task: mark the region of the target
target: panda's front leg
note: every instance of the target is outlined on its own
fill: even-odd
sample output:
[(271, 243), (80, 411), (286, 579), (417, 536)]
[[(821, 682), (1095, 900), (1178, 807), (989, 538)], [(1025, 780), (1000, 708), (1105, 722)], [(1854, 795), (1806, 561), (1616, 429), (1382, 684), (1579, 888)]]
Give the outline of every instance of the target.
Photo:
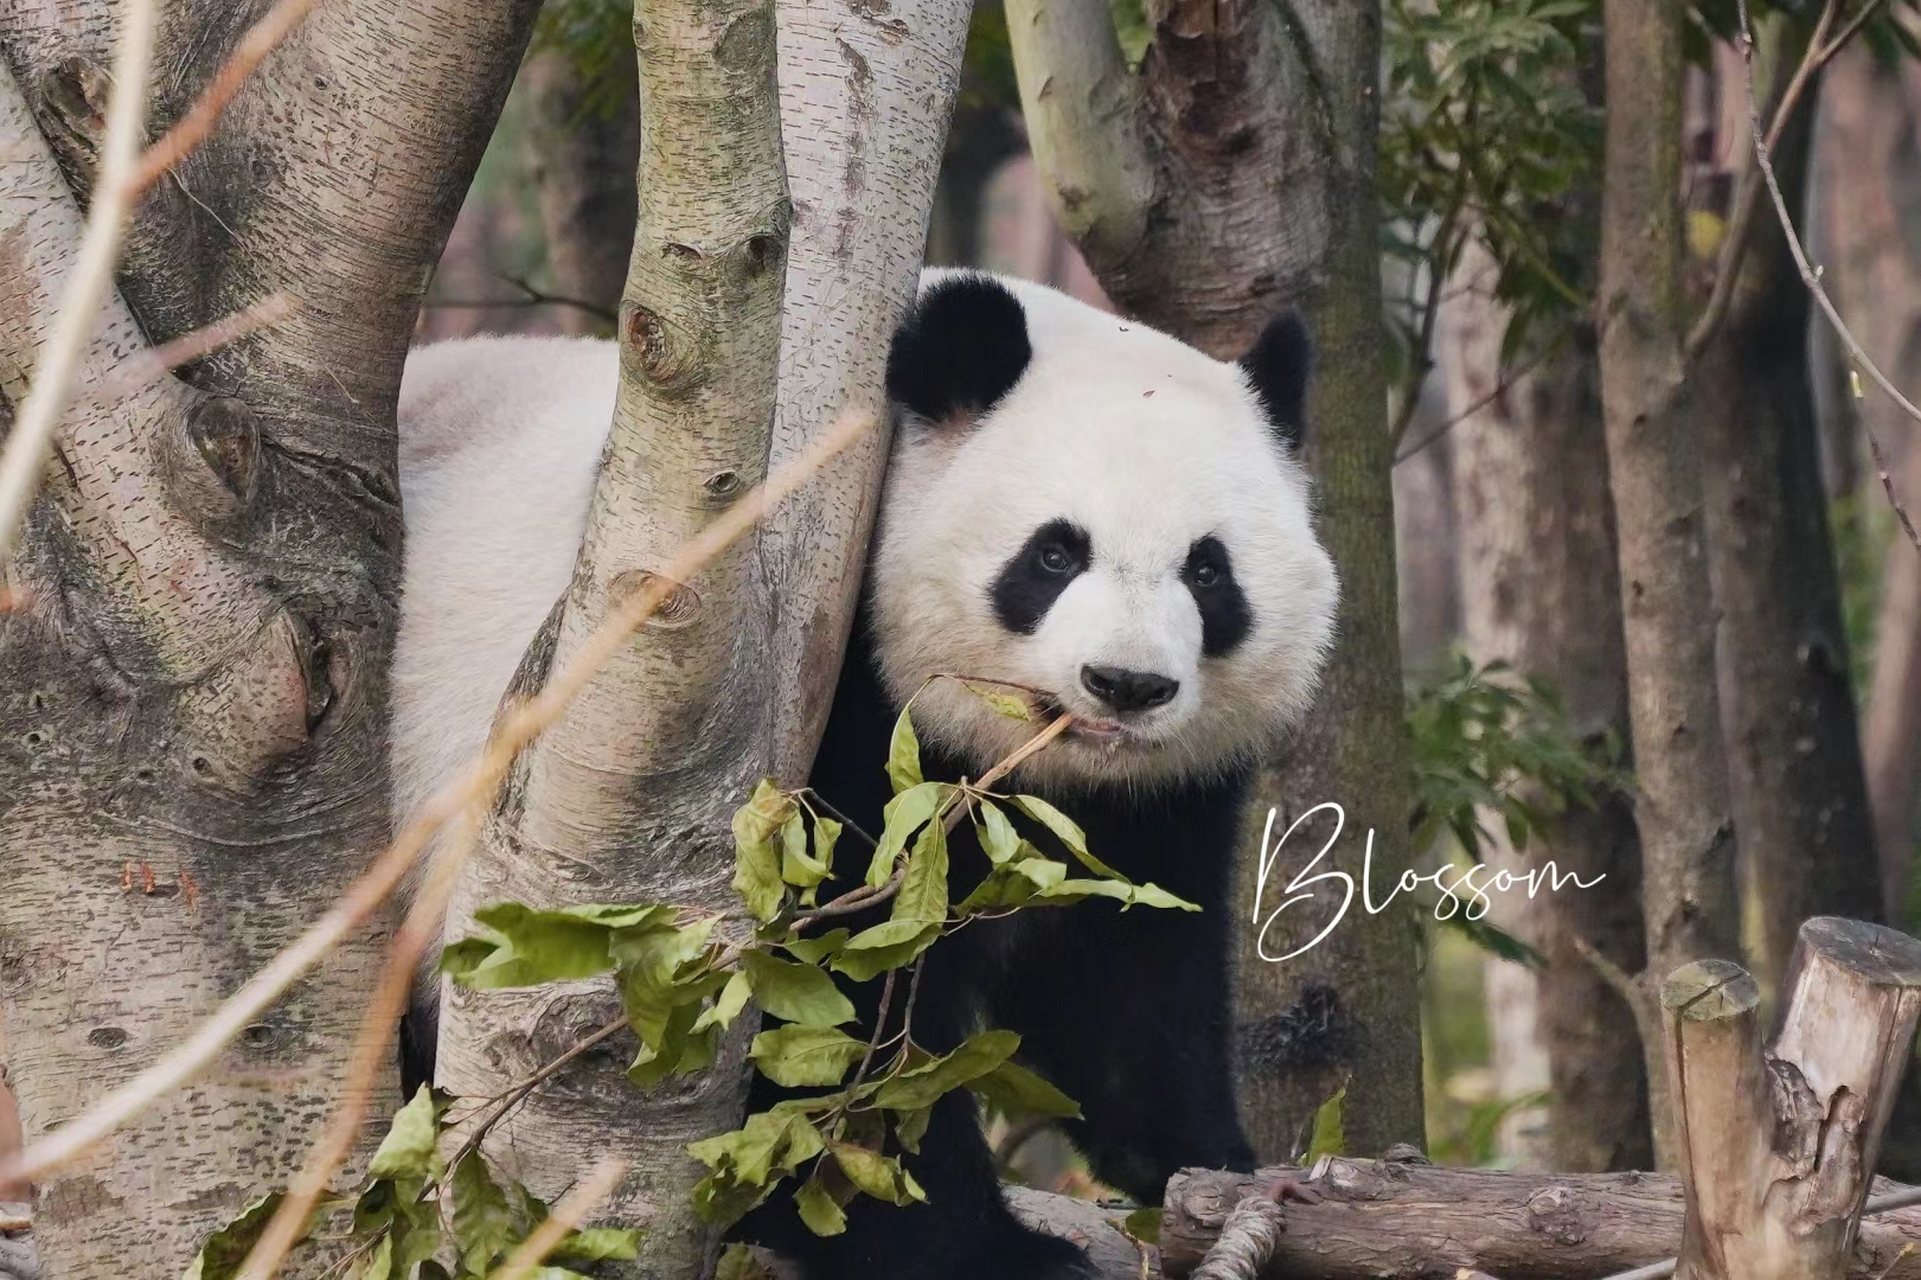
[(1256, 1160), (1237, 1119), (1229, 1056), (1231, 1017), (1224, 912), (1115, 911), (1102, 902), (1065, 909), (1060, 932), (1046, 959), (1020, 980), (1007, 982), (995, 995), (992, 1019), (1022, 1034), (1020, 1056), (1080, 1103), (1083, 1119), (1065, 1127), (1099, 1179), (1152, 1206), (1161, 1203), (1167, 1179), (1184, 1166), (1251, 1171)]

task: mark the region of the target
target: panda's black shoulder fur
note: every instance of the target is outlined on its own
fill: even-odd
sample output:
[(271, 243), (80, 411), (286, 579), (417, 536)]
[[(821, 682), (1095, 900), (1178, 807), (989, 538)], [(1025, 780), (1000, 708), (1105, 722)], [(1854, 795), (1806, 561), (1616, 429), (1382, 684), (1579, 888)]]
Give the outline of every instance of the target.
[(1292, 448), (1299, 448), (1304, 440), (1307, 394), (1313, 363), (1313, 345), (1305, 323), (1298, 313), (1290, 309), (1279, 313), (1268, 322), (1247, 352), (1237, 361), (1280, 439)]
[(890, 399), (935, 424), (977, 415), (993, 407), (1021, 379), (1033, 357), (1024, 306), (1002, 283), (985, 274), (963, 273), (941, 279), (923, 290), (897, 330), (887, 363), (886, 384)]

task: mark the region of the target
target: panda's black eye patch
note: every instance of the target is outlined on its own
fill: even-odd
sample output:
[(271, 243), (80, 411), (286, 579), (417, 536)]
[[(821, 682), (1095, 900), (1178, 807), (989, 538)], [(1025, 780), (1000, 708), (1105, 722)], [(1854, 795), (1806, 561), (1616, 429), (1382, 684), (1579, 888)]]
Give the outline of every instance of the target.
[(1197, 540), (1190, 547), (1182, 577), (1196, 603), (1203, 625), (1203, 654), (1218, 657), (1230, 652), (1245, 639), (1252, 627), (1252, 614), (1245, 595), (1234, 578), (1227, 548), (1219, 539), (1210, 535)]
[(1058, 519), (1038, 527), (1015, 554), (1005, 564), (989, 590), (997, 618), (1008, 630), (1020, 634), (1032, 634), (1059, 595), (1091, 563), (1091, 542), (1086, 532), (1068, 520)]

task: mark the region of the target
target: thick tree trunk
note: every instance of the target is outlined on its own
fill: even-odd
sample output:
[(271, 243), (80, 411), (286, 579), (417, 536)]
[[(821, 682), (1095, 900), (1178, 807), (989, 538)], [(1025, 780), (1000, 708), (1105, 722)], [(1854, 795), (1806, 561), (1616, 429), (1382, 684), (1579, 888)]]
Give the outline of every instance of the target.
[[(1778, 222), (1761, 211), (1725, 321), (1694, 362), (1704, 452), (1711, 575), (1720, 616), (1720, 688), (1730, 764), (1730, 790), (1746, 888), (1759, 929), (1752, 955), (1758, 974), (1769, 986), (1779, 982), (1803, 920), (1827, 914), (1870, 921), (1884, 919), (1824, 488), (1807, 345), (1810, 302)], [(1743, 67), (1731, 51), (1720, 59), (1720, 89), (1739, 105), (1720, 114), (1740, 121), (1724, 128), (1718, 152), (1736, 157), (1735, 174), (1754, 169)], [(1791, 207), (1801, 205), (1811, 152), (1812, 112), (1805, 103), (1783, 133), (1772, 158)], [(1770, 41), (1788, 71), (1799, 61), (1800, 49), (1777, 33)]]
[[(554, 287), (560, 295), (593, 304), (611, 314), (617, 308), (627, 272), (637, 215), (636, 172), (640, 128), (635, 58), (613, 56), (614, 75), (608, 85), (588, 86), (567, 53), (545, 49), (529, 59), (521, 74), (527, 97), (526, 129), (522, 141), (526, 162), (536, 188)], [(608, 324), (583, 307), (558, 307), (554, 317), (563, 332), (577, 334), (605, 333)]]
[[(1307, 458), (1317, 481), (1317, 524), (1341, 575), (1343, 601), (1336, 650), (1315, 709), (1283, 762), (1261, 775), (1244, 848), (1237, 962), (1240, 1105), (1251, 1140), (1272, 1158), (1290, 1153), (1313, 1109), (1346, 1081), (1348, 1137), (1358, 1150), (1424, 1140), (1414, 942), (1404, 900), (1377, 915), (1356, 903), (1323, 943), (1285, 963), (1262, 963), (1252, 926), (1261, 835), (1271, 806), (1276, 840), (1309, 807), (1333, 800), (1347, 809), (1335, 865), (1357, 879), (1370, 829), (1376, 885), (1391, 884), (1406, 863), (1408, 810), (1388, 441), (1381, 381), (1381, 290), (1376, 183), (1380, 6), (1370, 0), (1298, 0), (1285, 4), (1172, 2), (1152, 6), (1155, 34), (1138, 79), (1126, 73), (1106, 6), (1091, 0), (1016, 0), (1008, 20), (1032, 146), (1057, 215), (1117, 305), (1226, 359), (1239, 354), (1271, 312), (1288, 303), (1304, 310), (1320, 355), (1309, 411)], [(1280, 957), (1314, 937), (1341, 903), (1329, 898), (1291, 911), (1266, 932), (1267, 954)], [(1267, 878), (1267, 913), (1328, 832), (1325, 824), (1298, 833)]]
[[(1680, 9), (1662, 0), (1605, 0), (1607, 135), (1602, 207), (1599, 311), (1601, 387), (1618, 546), (1632, 736), (1638, 786), (1635, 811), (1642, 851), (1648, 972), (1660, 976), (1692, 960), (1735, 953), (1734, 845), (1718, 697), (1704, 518), (1699, 412), (1684, 360), (1680, 180), (1682, 58)], [(1643, 1021), (1658, 1153), (1670, 1138), (1659, 1047)]]
[[(421, 290), (512, 75), (534, 8), (524, 0), (480, 10), (447, 0), (324, 6), (250, 81), (213, 136), (151, 192), (134, 220), (120, 278), (86, 358), (85, 397), (68, 414), (51, 480), (4, 575), (28, 594), (25, 607), (0, 615), (0, 931), (7, 939), (1, 1033), (29, 1142), (71, 1117), (174, 1043), (327, 905), (388, 835), (384, 684), (401, 545), (391, 407)], [(203, 1235), (296, 1166), (329, 1104), (381, 955), (379, 929), (354, 940), (246, 1034), (205, 1081), (150, 1110), (101, 1150), (36, 1187), (36, 1230), (49, 1275), (81, 1278), (181, 1272)], [(90, 183), (112, 5), (0, 8), (0, 148), (0, 356), (6, 399), (18, 397), (71, 264), (79, 217), (43, 135), (79, 188)], [(176, 119), (262, 6), (209, 2), (170, 5), (154, 67), (151, 129)], [(136, 392), (99, 395), (101, 381), (130, 355), (255, 300), (273, 287), (300, 299), (295, 319)]]
[[(803, 781), (835, 686), (886, 446), (881, 386), (887, 339), (909, 297), (966, 25), (966, 7), (951, 0), (896, 6), (887, 23), (854, 29), (812, 6), (781, 13), (751, 0), (696, 11), (643, 2), (635, 13), (641, 56), (640, 217), (620, 320), (624, 386), (574, 583), (522, 671), (537, 683), (629, 590), (765, 471), (798, 453), (844, 410), (866, 414), (878, 428), (781, 509), (753, 545), (741, 545), (673, 595), (670, 624), (645, 627), (573, 714), (524, 753), (454, 904), (453, 931), (483, 901), (667, 901), (727, 912), (735, 906), (730, 818), (760, 775)], [(686, 1142), (737, 1123), (750, 1018), (738, 1020), (713, 1069), (635, 1098), (619, 1050), (586, 1055), (567, 1071), (567, 1088), (537, 1095), (490, 1137), (490, 1149), (537, 1192), (566, 1186), (595, 1153), (613, 1148), (634, 1161), (611, 1215), (648, 1226), (639, 1273), (692, 1276), (711, 1261), (712, 1235), (693, 1217)], [(491, 1095), (615, 1013), (619, 1005), (604, 985), (501, 995), (449, 990), (440, 1027), (439, 1081), (465, 1096)]]
[[(778, 336), (790, 210), (782, 161), (773, 0), (734, 0), (695, 11), (642, 0), (633, 27), (641, 56), (640, 212), (620, 310), (621, 390), (574, 577), (515, 684), (536, 687), (735, 494), (760, 482), (766, 463), (777, 384)], [(474, 908), (498, 899), (556, 906), (576, 898), (584, 874), (599, 901), (669, 902), (716, 913), (733, 909), (730, 815), (767, 768), (772, 706), (767, 657), (770, 604), (755, 580), (753, 546), (736, 543), (691, 583), (676, 584), (670, 602), (591, 683), (574, 711), (522, 754), (485, 828), (484, 844), (451, 903), (449, 936), (458, 936)], [(575, 1088), (539, 1094), (488, 1136), (486, 1149), (515, 1177), (551, 1200), (603, 1151), (617, 1150), (632, 1164), (609, 1204), (610, 1217), (648, 1227), (636, 1273), (697, 1277), (711, 1267), (718, 1240), (697, 1219), (685, 1190), (700, 1176), (686, 1144), (739, 1123), (750, 1018), (723, 1036), (714, 1069), (652, 1095), (646, 1106), (621, 1105), (618, 1051), (574, 1072)], [(494, 1096), (564, 1050), (580, 1028), (617, 1016), (620, 1002), (605, 985), (479, 994), (445, 984), (437, 1083), (464, 1097)]]
[[(1450, 406), (1485, 405), (1452, 428), (1453, 470), (1467, 647), (1477, 662), (1503, 660), (1524, 675), (1544, 678), (1561, 695), (1571, 726), (1592, 749), (1627, 738), (1626, 671), (1614, 533), (1593, 333), (1581, 325), (1561, 350), (1503, 388), (1500, 349), (1508, 312), (1491, 298), (1468, 292), (1450, 308), (1443, 329)], [(1638, 843), (1627, 796), (1609, 792), (1594, 809), (1571, 808), (1529, 839), (1522, 863), (1574, 874), (1592, 888), (1534, 896), (1502, 895), (1516, 932), (1541, 951), (1548, 965), (1538, 974), (1490, 960), (1504, 983), (1534, 988), (1534, 1024), (1511, 1033), (1545, 1051), (1550, 1085), (1548, 1167), (1568, 1171), (1644, 1168), (1651, 1161), (1645, 1079), (1632, 1011), (1577, 950), (1584, 942), (1628, 973), (1643, 967)], [(1461, 274), (1478, 270), (1476, 249), (1462, 263)]]

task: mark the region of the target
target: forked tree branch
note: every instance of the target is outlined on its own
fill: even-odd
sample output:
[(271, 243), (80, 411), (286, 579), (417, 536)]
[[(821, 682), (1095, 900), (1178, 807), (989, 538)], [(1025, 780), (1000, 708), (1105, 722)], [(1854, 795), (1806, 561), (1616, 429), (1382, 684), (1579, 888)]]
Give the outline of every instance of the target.
[(597, 671), (621, 649), (631, 632), (662, 606), (675, 582), (686, 581), (872, 427), (874, 419), (849, 415), (811, 449), (740, 500), (669, 561), (656, 582), (624, 603), (550, 679), (540, 693), (505, 716), (484, 757), (436, 794), (339, 901), (299, 938), (225, 1001), (194, 1035), (151, 1067), (13, 1159), (0, 1163), (0, 1181), (37, 1178), (79, 1157), (161, 1097), (195, 1079), (234, 1038), (342, 940), (357, 929), (396, 886), (434, 835), (474, 804), (484, 802), (515, 754), (560, 718)]

